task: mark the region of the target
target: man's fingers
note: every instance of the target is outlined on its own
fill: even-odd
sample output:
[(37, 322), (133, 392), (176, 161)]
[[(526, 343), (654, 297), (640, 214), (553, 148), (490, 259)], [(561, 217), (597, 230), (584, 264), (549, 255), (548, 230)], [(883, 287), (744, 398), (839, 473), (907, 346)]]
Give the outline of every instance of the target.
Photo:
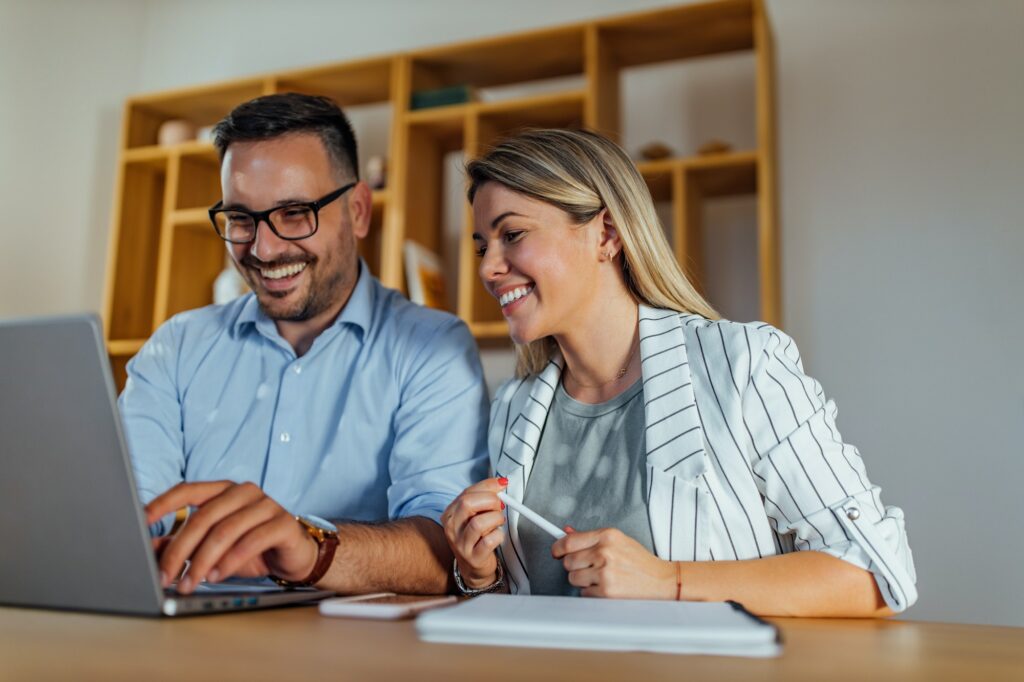
[[(235, 546), (239, 539), (252, 529), (272, 519), (282, 512), (281, 507), (270, 498), (265, 497), (255, 503), (244, 507), (220, 521), (211, 527), (202, 542), (192, 556), (190, 574), (195, 584), (210, 577), (214, 581), (222, 579), (230, 575), (219, 573), (209, 577), (209, 572), (219, 563), (223, 556)], [(288, 520), (295, 521), (289, 514)]]
[(167, 576), (177, 575), (180, 571), (185, 559), (190, 558), (196, 550), (204, 541), (211, 527), (234, 512), (265, 497), (262, 491), (254, 484), (241, 484), (222, 491), (219, 495), (211, 499), (190, 516), (188, 521), (165, 548), (160, 561), (161, 571)]
[(152, 524), (166, 515), (189, 505), (200, 505), (235, 485), (232, 481), (216, 481), (214, 482), (181, 483), (153, 499), (145, 508), (147, 524)]
[[(215, 568), (221, 577), (235, 574), (239, 568), (271, 550), (277, 550), (281, 555), (291, 547), (307, 538), (312, 545), (316, 543), (296, 522), (294, 517), (278, 515), (265, 522), (248, 530), (220, 559)], [(317, 549), (313, 548), (312, 553), (296, 552), (294, 557), (282, 557), (285, 569), (305, 569), (310, 557), (315, 555)], [(288, 575), (290, 570), (272, 569), (268, 567), (268, 571), (276, 573), (282, 577), (296, 580), (303, 579), (305, 575)]]

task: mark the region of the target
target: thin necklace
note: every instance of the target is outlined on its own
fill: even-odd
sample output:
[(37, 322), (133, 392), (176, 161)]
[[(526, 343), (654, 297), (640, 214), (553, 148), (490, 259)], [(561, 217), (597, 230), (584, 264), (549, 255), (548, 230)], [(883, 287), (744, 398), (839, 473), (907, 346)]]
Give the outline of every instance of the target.
[(604, 382), (596, 384), (585, 384), (576, 379), (572, 373), (571, 369), (566, 373), (567, 378), (571, 378), (579, 387), (591, 389), (596, 388), (600, 388), (612, 383), (619, 381), (626, 375), (636, 353), (638, 346), (639, 335), (638, 330), (636, 330), (632, 341), (630, 353), (624, 366), (610, 379)]

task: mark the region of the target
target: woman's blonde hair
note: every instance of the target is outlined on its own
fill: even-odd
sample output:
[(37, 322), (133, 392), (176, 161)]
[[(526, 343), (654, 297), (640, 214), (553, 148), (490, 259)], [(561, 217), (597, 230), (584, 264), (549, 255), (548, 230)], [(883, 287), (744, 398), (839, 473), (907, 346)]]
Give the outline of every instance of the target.
[[(690, 283), (673, 254), (660, 224), (648, 187), (628, 155), (612, 141), (596, 133), (582, 130), (537, 129), (523, 131), (501, 141), (483, 156), (470, 162), (466, 168), (469, 179), (468, 198), (471, 204), (480, 188), (488, 182), (496, 182), (514, 191), (557, 207), (578, 224), (586, 224), (606, 208), (622, 242), (622, 258), (618, 259), (627, 288), (638, 301), (652, 307), (699, 314), (714, 320), (719, 316)], [(542, 371), (557, 350), (553, 337), (546, 337), (527, 344), (516, 344), (517, 376), (524, 377)]]

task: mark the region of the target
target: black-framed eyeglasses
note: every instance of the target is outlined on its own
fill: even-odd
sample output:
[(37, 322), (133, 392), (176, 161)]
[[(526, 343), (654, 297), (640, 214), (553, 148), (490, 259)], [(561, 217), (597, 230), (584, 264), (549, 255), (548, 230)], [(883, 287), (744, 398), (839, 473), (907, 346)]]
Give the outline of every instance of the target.
[(209, 209), (209, 217), (218, 235), (227, 242), (238, 244), (250, 243), (255, 239), (259, 223), (265, 221), (273, 233), (282, 239), (292, 241), (302, 240), (315, 234), (318, 228), (320, 210), (356, 186), (357, 182), (352, 182), (337, 189), (312, 202), (298, 202), (281, 205), (265, 211), (256, 212), (240, 208), (224, 208), (222, 200)]

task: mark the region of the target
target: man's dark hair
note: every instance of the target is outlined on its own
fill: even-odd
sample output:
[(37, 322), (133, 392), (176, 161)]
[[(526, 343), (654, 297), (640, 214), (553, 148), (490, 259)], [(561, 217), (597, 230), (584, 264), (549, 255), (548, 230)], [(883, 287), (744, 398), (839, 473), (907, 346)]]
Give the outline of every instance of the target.
[(266, 140), (292, 133), (314, 133), (318, 135), (327, 151), (331, 161), (340, 174), (358, 180), (358, 158), (356, 141), (349, 121), (337, 104), (329, 98), (295, 93), (285, 93), (259, 97), (239, 105), (215, 126), (213, 132), (214, 144), (222, 160), (231, 143)]

